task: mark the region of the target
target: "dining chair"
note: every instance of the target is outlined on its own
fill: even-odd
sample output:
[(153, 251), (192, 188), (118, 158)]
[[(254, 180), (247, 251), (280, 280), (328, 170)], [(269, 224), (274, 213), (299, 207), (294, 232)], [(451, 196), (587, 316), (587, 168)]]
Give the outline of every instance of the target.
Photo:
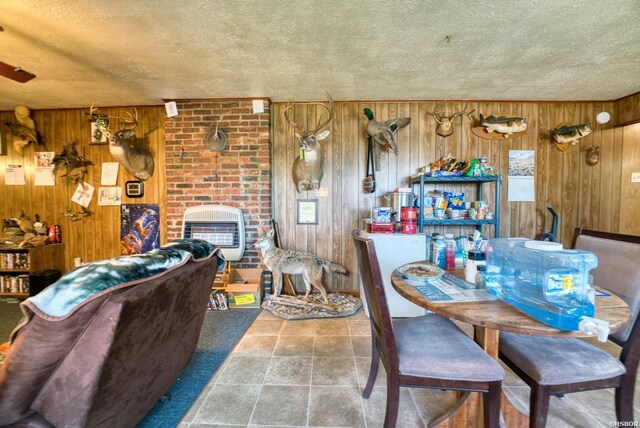
[(572, 338), (556, 338), (522, 335), (504, 332), (500, 333), (500, 358), (531, 387), (530, 406), (530, 427), (545, 427), (550, 396), (597, 389), (615, 388), (615, 405), (618, 422), (633, 422), (633, 401), (637, 368), (640, 357), (640, 331), (638, 314), (640, 307), (640, 236), (626, 235), (576, 228), (572, 244), (572, 248), (590, 251), (598, 256), (598, 267), (592, 271), (595, 285), (612, 292), (624, 300), (630, 306), (631, 320), (624, 329), (612, 334), (607, 338), (622, 347), (619, 359), (582, 339)]
[(395, 427), (398, 414), (400, 387), (418, 387), (481, 392), (484, 396), (484, 426), (498, 428), (500, 416), (501, 385), (504, 374), (503, 368), (477, 344), (450, 320), (435, 314), (393, 320), (390, 315), (375, 247), (372, 240), (361, 237), (358, 230), (353, 230), (352, 235), (370, 320), (372, 343), (370, 372), (362, 397), (368, 400), (373, 388), (381, 359), (387, 374), (387, 391), (384, 427)]

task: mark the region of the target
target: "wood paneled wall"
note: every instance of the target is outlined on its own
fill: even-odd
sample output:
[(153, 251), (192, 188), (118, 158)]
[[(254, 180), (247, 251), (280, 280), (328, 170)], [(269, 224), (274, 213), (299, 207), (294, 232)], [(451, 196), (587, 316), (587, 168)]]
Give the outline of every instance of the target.
[[(640, 226), (637, 214), (629, 215), (640, 202), (636, 200), (635, 207), (627, 205), (630, 195), (640, 195), (627, 174), (640, 163), (640, 125), (613, 129), (613, 124), (597, 125), (595, 115), (601, 111), (614, 112), (614, 102), (447, 102), (445, 108), (450, 112), (462, 110), (464, 106), (475, 110), (471, 118), (463, 117), (454, 119), (454, 133), (445, 139), (435, 134), (436, 122), (427, 112), (433, 112), (437, 102), (411, 102), (336, 102), (330, 137), (322, 141), (324, 163), (323, 192), (311, 191), (297, 194), (291, 175), (291, 168), (298, 151), (297, 141), (283, 116), (284, 103), (272, 103), (273, 177), (273, 202), (275, 217), (279, 224), (283, 246), (311, 252), (344, 265), (352, 272), (358, 271), (350, 237), (351, 229), (359, 227), (358, 218), (368, 216), (370, 197), (374, 206), (390, 205), (383, 200), (383, 195), (398, 186), (407, 186), (410, 175), (415, 174), (420, 167), (449, 154), (457, 158), (466, 160), (486, 156), (496, 173), (502, 174), (500, 236), (519, 236), (534, 238), (551, 229), (551, 216), (545, 207), (552, 205), (559, 214), (558, 239), (569, 247), (574, 227), (580, 226), (607, 231), (640, 234)], [(398, 132), (399, 155), (384, 150), (380, 170), (376, 172), (377, 190), (371, 197), (361, 190), (361, 181), (366, 173), (366, 118), (362, 112), (365, 107), (371, 108), (379, 121), (399, 117), (411, 117), (411, 124)], [(508, 150), (535, 150), (535, 202), (507, 202), (508, 180)], [(528, 119), (528, 131), (519, 138), (504, 140), (488, 140), (477, 137), (470, 131), (477, 123), (479, 114), (521, 116)], [(563, 153), (555, 147), (550, 131), (561, 124), (573, 125), (590, 122), (595, 131)], [(296, 199), (319, 199), (319, 225), (296, 225)], [(314, 124), (322, 109), (312, 105), (296, 105), (294, 121), (300, 125)], [(329, 282), (329, 289), (358, 290), (357, 274), (344, 279), (336, 276), (335, 283)], [(593, 145), (601, 146), (601, 161), (593, 167), (586, 164), (586, 149)], [(468, 233), (471, 229), (455, 228), (453, 233)], [(490, 192), (484, 199), (491, 202), (494, 195)], [(486, 227), (487, 235), (492, 236), (491, 227)]]
[[(8, 156), (0, 156), (0, 218), (16, 217), (22, 209), (32, 220), (37, 212), (45, 223), (61, 225), (62, 239), (65, 244), (65, 262), (67, 270), (73, 266), (73, 258), (80, 257), (86, 262), (103, 259), (119, 255), (120, 229), (120, 206), (98, 206), (97, 195), (101, 177), (101, 163), (114, 161), (109, 152), (107, 145), (89, 145), (91, 132), (86, 109), (79, 109), (34, 111), (32, 116), (42, 137), (43, 145), (30, 144), (24, 151), (24, 156), (20, 156), (13, 150), (10, 131), (3, 121), (15, 122), (14, 112), (0, 112), (0, 130), (8, 146)], [(33, 186), (34, 151), (52, 151), (60, 154), (64, 144), (73, 141), (80, 154), (93, 163), (89, 168), (85, 180), (96, 189), (89, 208), (95, 214), (75, 221), (62, 214), (68, 206), (76, 213), (82, 208), (71, 199), (76, 187), (60, 176), (64, 172), (58, 172), (55, 187)], [(136, 179), (120, 166), (117, 186), (123, 188), (123, 203), (160, 203), (161, 224), (166, 224), (165, 206), (165, 174), (164, 131), (165, 115), (164, 106), (137, 107), (138, 117), (137, 136), (144, 139), (144, 146), (151, 151), (155, 164), (154, 176), (145, 182), (145, 194), (143, 198), (130, 199), (125, 196), (124, 185), (126, 181)], [(4, 173), (7, 165), (23, 165), (27, 182), (25, 186), (5, 186)], [(101, 112), (110, 116), (123, 117), (128, 112), (133, 112), (133, 107), (121, 108), (100, 108)], [(161, 226), (161, 242), (166, 242), (166, 228)], [(111, 119), (112, 126), (117, 129), (119, 119)]]
[(622, 98), (615, 102), (615, 110), (613, 120), (616, 126), (623, 126), (635, 123), (640, 122), (640, 93), (636, 93)]

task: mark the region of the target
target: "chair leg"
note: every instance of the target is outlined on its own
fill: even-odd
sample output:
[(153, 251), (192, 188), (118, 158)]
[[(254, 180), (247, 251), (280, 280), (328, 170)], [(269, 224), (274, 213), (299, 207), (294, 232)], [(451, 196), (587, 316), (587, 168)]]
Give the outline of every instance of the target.
[(387, 390), (386, 411), (384, 424), (384, 428), (395, 428), (397, 421), (399, 406), (399, 400), (400, 390), (398, 373), (387, 373)]
[(633, 406), (635, 387), (635, 376), (630, 380), (625, 377), (620, 386), (615, 389), (615, 401), (616, 413), (618, 422), (634, 422), (633, 411)]
[(363, 392), (362, 395), (363, 398), (368, 399), (372, 391), (378, 372), (380, 359), (377, 347), (376, 342), (375, 336), (372, 336), (372, 346), (371, 355), (370, 370), (367, 383)]
[(501, 385), (500, 381), (495, 383), (490, 383), (488, 392), (484, 393), (483, 405), (484, 409), (484, 426), (488, 428), (496, 428), (500, 426), (500, 411), (501, 389)]
[(549, 388), (543, 385), (535, 384), (531, 387), (530, 410), (529, 424), (530, 428), (545, 428), (550, 398)]

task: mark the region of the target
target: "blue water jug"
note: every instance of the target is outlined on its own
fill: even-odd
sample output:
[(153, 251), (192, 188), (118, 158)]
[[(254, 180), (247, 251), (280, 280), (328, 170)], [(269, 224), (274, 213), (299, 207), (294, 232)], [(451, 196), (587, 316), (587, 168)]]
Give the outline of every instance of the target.
[(590, 333), (598, 334), (599, 339), (605, 340), (608, 333), (608, 324), (593, 318), (595, 310), (595, 293), (589, 282), (589, 271), (597, 267), (598, 261), (596, 254), (582, 250), (563, 250), (561, 244), (549, 242), (527, 240), (523, 238), (497, 238), (490, 240), (486, 252), (487, 271), (485, 280), (487, 288), (491, 293), (541, 322), (561, 330), (580, 330)]

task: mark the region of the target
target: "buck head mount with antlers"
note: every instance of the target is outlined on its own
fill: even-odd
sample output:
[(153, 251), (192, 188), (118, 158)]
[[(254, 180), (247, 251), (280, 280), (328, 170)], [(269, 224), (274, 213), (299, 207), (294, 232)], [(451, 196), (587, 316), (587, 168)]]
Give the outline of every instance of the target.
[[(134, 143), (136, 135), (134, 129), (138, 123), (138, 116), (137, 109), (134, 108), (135, 115), (128, 112), (126, 118), (105, 115), (98, 113), (98, 110), (92, 104), (90, 111), (91, 120), (96, 121), (106, 134), (109, 142), (109, 150), (114, 159), (120, 163), (126, 170), (138, 179), (143, 181), (147, 180), (153, 175), (154, 169), (154, 163), (153, 158), (149, 150), (142, 148), (133, 147), (129, 144)], [(116, 118), (121, 120), (122, 126), (118, 131), (110, 130), (109, 123), (105, 118)]]
[[(319, 141), (325, 139), (330, 135), (330, 131), (326, 130), (319, 133), (319, 131), (330, 123), (333, 115), (333, 101), (330, 95), (325, 90), (325, 94), (329, 101), (329, 105), (322, 103), (311, 102), (307, 103), (294, 103), (290, 99), (284, 111), (284, 116), (287, 122), (296, 129), (295, 135), (298, 140), (299, 148), (299, 154), (294, 161), (292, 169), (292, 177), (298, 193), (305, 191), (319, 189), (323, 173), (322, 149)], [(291, 113), (295, 104), (319, 105), (326, 109), (328, 117), (321, 116), (314, 128), (305, 130), (294, 122), (291, 118)]]
[(464, 106), (463, 110), (456, 112), (452, 114), (447, 114), (447, 112), (439, 109), (440, 104), (436, 104), (433, 113), (426, 112), (427, 114), (433, 116), (437, 123), (436, 134), (441, 136), (445, 138), (451, 135), (453, 132), (452, 120), (457, 117), (463, 115), (463, 114), (468, 116), (476, 110), (474, 109), (468, 112), (466, 112), (467, 105)]

